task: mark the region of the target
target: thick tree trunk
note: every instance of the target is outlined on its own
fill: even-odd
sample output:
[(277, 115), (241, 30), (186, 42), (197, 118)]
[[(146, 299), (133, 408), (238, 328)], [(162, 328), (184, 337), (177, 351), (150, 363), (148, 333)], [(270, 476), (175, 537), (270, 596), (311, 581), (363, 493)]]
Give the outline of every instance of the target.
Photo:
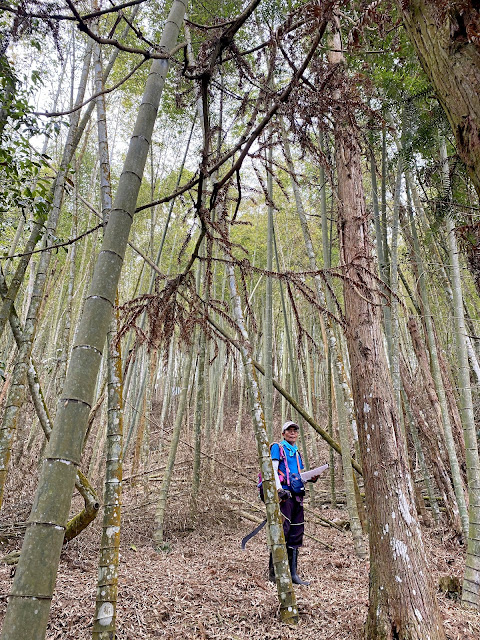
[[(332, 365), (332, 371), (337, 407), (339, 439), (342, 452), (342, 462), (347, 508), (349, 516), (350, 526), (357, 556), (361, 558), (366, 558), (366, 550), (362, 536), (363, 532), (355, 498), (354, 480), (350, 458), (351, 429), (354, 425), (355, 420), (350, 389), (346, 376), (340, 345), (338, 341), (331, 317), (327, 315), (323, 331), (326, 332)], [(310, 269), (314, 272), (318, 270), (315, 253), (299, 188), (295, 178), (295, 172), (288, 139), (286, 133), (282, 127), (285, 156), (289, 171), (297, 209), (309, 262)], [(333, 314), (334, 308), (328, 290), (324, 292), (324, 283), (318, 274), (315, 278), (315, 287), (318, 304)], [(324, 247), (324, 259), (328, 252)], [(322, 324), (324, 318), (320, 317), (320, 321)], [(326, 226), (322, 224), (324, 231)]]
[(407, 2), (397, 1), (402, 14), (407, 32), (418, 54), (424, 70), (435, 88), (437, 96), (445, 111), (455, 136), (458, 152), (466, 166), (476, 190), (480, 197), (480, 93), (477, 89), (480, 85), (480, 50), (474, 39), (470, 40), (471, 27), (478, 23), (480, 16), (478, 8), (472, 8), (473, 2), (463, 2), (439, 3), (432, 0), (411, 0)]
[[(480, 93), (477, 89), (480, 85), (480, 50), (476, 34), (480, 11), (471, 1), (464, 2), (438, 3), (431, 0), (396, 0), (403, 17), (406, 30), (417, 52), (425, 72), (435, 88), (437, 96), (447, 116), (456, 140), (457, 151), (464, 163), (477, 193), (480, 198)], [(463, 227), (462, 237), (467, 260), (478, 290), (480, 293), (480, 227), (477, 223)]]
[(370, 221), (366, 212), (362, 181), (360, 154), (356, 131), (348, 114), (336, 113), (335, 138), (339, 201), (339, 235), (347, 279), (344, 285), (345, 310), (348, 323), (347, 340), (352, 372), (353, 393), (359, 426), (359, 438), (365, 485), (366, 506), (369, 518), (370, 560), (370, 592), (366, 636), (370, 640), (425, 640), (437, 640), (445, 638), (439, 613), (431, 588), (420, 529), (416, 515), (406, 450), (384, 349), (378, 296), (372, 292), (378, 287), (373, 275), (374, 269), (369, 232)]

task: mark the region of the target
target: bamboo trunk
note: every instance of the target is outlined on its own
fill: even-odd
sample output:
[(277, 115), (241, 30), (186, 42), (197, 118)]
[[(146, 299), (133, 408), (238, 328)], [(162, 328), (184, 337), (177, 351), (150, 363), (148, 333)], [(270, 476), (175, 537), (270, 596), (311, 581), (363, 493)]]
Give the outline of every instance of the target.
[[(457, 245), (453, 220), (450, 216), (445, 216), (448, 236), (448, 248), (453, 286), (453, 293), (455, 312), (456, 343), (458, 358), (458, 372), (460, 385), (460, 402), (465, 443), (469, 502), (469, 523), (466, 564), (462, 589), (462, 605), (479, 610), (480, 604), (480, 464), (475, 424), (467, 348), (465, 339), (467, 331), (465, 323), (461, 276)], [(442, 137), (440, 149), (444, 187), (448, 201), (451, 201), (448, 161), (445, 141)]]
[(168, 549), (168, 545), (164, 544), (164, 523), (166, 504), (178, 447), (179, 440), (187, 403), (189, 384), (193, 358), (193, 350), (190, 349), (184, 367), (181, 384), (180, 398), (179, 401), (166, 466), (159, 493), (159, 497), (155, 514), (155, 529), (153, 535), (154, 544), (157, 551)]
[(458, 535), (463, 534), (455, 495), (450, 478), (448, 467), (448, 459), (444, 445), (443, 440), (438, 436), (442, 434), (439, 413), (435, 414), (433, 410), (426, 404), (424, 398), (425, 394), (424, 377), (420, 370), (415, 383), (409, 371), (404, 357), (401, 358), (401, 366), (402, 385), (405, 392), (419, 431), (420, 438), (423, 445), (423, 450), (428, 457), (429, 464), (446, 508), (447, 519), (452, 530)]
[[(19, 411), (25, 397), (25, 386), (29, 361), (33, 346), (33, 342), (44, 291), (51, 254), (47, 251), (41, 254), (33, 287), (22, 339), (14, 369), (0, 432), (0, 508), (3, 502), (3, 495), (13, 439), (16, 430)], [(63, 170), (57, 176), (54, 191), (54, 199), (47, 226), (47, 236), (55, 234), (59, 218), (67, 166), (66, 160), (71, 158), (71, 142), (79, 115), (72, 117), (71, 128), (64, 152)], [(82, 102), (85, 91), (90, 63), (92, 47), (90, 45), (85, 56), (77, 97), (77, 104)], [(15, 299), (11, 294), (11, 286), (4, 298), (4, 305), (7, 300), (11, 303), (2, 309), (8, 309), (7, 321)]]
[(123, 469), (122, 457), (123, 435), (122, 382), (122, 371), (120, 347), (113, 340), (117, 327), (117, 323), (113, 319), (107, 340), (108, 356), (108, 403), (106, 468), (104, 488), (104, 512), (98, 569), (96, 604), (92, 634), (92, 638), (99, 640), (110, 640), (115, 637), (118, 582), (119, 551), (120, 545), (122, 479)]
[[(94, 271), (93, 280), (76, 336), (63, 395), (58, 408), (46, 459), (40, 476), (39, 483), (7, 609), (1, 640), (22, 640), (27, 636), (40, 640), (45, 634), (67, 517), (90, 408), (92, 404), (96, 380), (106, 336), (110, 322), (119, 278), (156, 115), (169, 63), (167, 59), (156, 59), (153, 63), (130, 145), (103, 243)], [(186, 6), (180, 0), (175, 0), (160, 42), (161, 51), (170, 51), (176, 42)]]
[(251, 344), (245, 327), (240, 300), (237, 290), (233, 265), (228, 265), (228, 273), (232, 303), (236, 324), (242, 339), (240, 346), (247, 387), (249, 391), (254, 431), (257, 444), (258, 456), (262, 475), (265, 503), (267, 515), (268, 534), (276, 580), (281, 619), (284, 623), (296, 625), (299, 618), (295, 595), (290, 574), (279, 505), (274, 476), (273, 468), (259, 388), (251, 355)]
[(411, 235), (413, 244), (414, 258), (419, 274), (418, 285), (424, 313), (424, 321), (430, 357), (430, 367), (440, 411), (445, 440), (449, 459), (457, 503), (464, 534), (468, 536), (468, 515), (463, 487), (462, 477), (457, 455), (450, 417), (447, 404), (447, 397), (445, 391), (438, 354), (437, 345), (434, 333), (433, 321), (425, 283), (425, 276), (415, 222), (411, 213), (410, 217)]

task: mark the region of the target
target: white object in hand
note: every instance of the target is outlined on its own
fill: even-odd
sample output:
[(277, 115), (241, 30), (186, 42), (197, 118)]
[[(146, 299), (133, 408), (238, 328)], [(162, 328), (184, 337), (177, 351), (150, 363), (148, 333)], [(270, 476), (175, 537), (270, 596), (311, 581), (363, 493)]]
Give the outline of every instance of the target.
[(305, 482), (319, 475), (329, 468), (329, 464), (326, 464), (321, 466), (301, 473), (300, 475), (302, 480)]

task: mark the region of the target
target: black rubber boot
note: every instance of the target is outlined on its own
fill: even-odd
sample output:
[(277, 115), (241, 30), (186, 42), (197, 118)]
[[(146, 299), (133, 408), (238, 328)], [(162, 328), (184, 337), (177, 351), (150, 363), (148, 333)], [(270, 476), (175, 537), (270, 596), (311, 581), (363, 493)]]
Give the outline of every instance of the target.
[(276, 583), (275, 576), (272, 553), (270, 553), (269, 560), (269, 565), (268, 580), (273, 583)]
[(288, 552), (288, 557), (292, 580), (293, 584), (303, 585), (308, 586), (311, 582), (304, 581), (298, 576), (297, 572), (298, 552), (298, 548), (291, 548), (287, 548)]

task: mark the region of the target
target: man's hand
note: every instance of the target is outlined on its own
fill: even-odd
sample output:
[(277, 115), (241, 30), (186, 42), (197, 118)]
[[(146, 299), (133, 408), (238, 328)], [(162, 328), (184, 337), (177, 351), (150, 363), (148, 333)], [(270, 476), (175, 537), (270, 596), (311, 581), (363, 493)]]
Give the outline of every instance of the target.
[(308, 480), (308, 482), (316, 483), (320, 476), (315, 476)]
[(279, 489), (278, 492), (279, 501), (282, 502), (292, 497), (292, 495), (290, 491), (283, 489)]

